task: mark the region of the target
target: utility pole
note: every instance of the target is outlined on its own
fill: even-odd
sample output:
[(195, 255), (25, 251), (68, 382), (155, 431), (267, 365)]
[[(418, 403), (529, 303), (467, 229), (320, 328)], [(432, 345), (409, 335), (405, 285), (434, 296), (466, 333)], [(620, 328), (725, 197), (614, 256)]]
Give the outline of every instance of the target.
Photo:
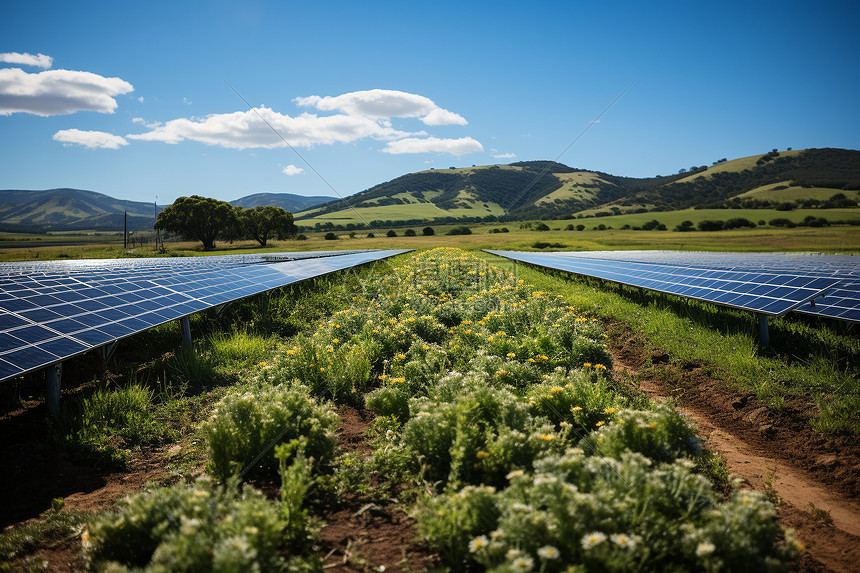
[(127, 211), (124, 211), (124, 250), (125, 248), (126, 250), (128, 241), (127, 242), (128, 237), (127, 226)]

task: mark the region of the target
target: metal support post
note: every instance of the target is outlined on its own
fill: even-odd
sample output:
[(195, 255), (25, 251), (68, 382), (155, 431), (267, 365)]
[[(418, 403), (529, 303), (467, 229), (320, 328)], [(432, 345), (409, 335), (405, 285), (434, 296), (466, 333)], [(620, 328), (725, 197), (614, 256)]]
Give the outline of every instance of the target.
[(52, 414), (56, 414), (59, 410), (59, 404), (62, 373), (62, 363), (57, 363), (47, 367), (45, 370), (46, 379), (45, 396), (45, 402), (48, 409)]
[(190, 324), (189, 316), (185, 316), (180, 319), (181, 331), (182, 329), (183, 344), (185, 347), (190, 348), (193, 346), (193, 343), (191, 335)]
[(760, 337), (760, 344), (765, 347), (769, 346), (769, 331), (767, 315), (763, 313), (758, 313), (759, 317)]

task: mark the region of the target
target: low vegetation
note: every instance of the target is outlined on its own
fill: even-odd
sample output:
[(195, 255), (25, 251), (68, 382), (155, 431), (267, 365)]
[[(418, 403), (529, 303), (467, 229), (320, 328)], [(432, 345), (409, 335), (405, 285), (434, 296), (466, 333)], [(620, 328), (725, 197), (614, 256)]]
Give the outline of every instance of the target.
[[(780, 531), (771, 503), (755, 492), (735, 491), (725, 502), (703, 474), (709, 462), (691, 426), (670, 405), (656, 405), (618, 386), (605, 375), (613, 363), (604, 345), (608, 335), (599, 322), (558, 295), (459, 250), (438, 249), (403, 258), (391, 273), (363, 277), (320, 294), (340, 306), (301, 321), (305, 327), (268, 346), (267, 356), (253, 331), (211, 338), (194, 356), (211, 355), (215, 379), (222, 361), (229, 361), (235, 378), (230, 386), (201, 383), (217, 399), (195, 432), (206, 446), (203, 455), (211, 476), (144, 491), (125, 499), (118, 509), (90, 518), (81, 538), (88, 565), (97, 570), (321, 570), (322, 561), (315, 549), (321, 507), (339, 495), (396, 496), (417, 519), (419, 532), (452, 570), (565, 570), (572, 564), (586, 571), (693, 569), (774, 568), (800, 548), (792, 533)], [(365, 458), (334, 448), (335, 406), (364, 404), (376, 413), (372, 454)], [(247, 480), (280, 480), (280, 492), (266, 495)], [(297, 316), (280, 311), (265, 321)], [(237, 308), (233, 320), (253, 310)]]

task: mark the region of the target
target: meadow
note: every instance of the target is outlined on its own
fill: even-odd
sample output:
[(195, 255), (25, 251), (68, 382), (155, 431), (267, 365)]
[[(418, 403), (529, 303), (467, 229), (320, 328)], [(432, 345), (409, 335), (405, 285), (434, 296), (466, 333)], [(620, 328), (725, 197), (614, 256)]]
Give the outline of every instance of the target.
[[(670, 317), (672, 310), (522, 268), (514, 274), (460, 249), (438, 248), (396, 258), (385, 273), (363, 271), (325, 278), (233, 306), (219, 316), (195, 316), (192, 325), (199, 341), (192, 351), (169, 352), (180, 336), (174, 323), (123, 342), (112, 370), (130, 374), (94, 382), (65, 397), (63, 413), (52, 425), (53, 441), (96, 465), (128, 469), (142, 453), (178, 449), (163, 480), (95, 513), (77, 513), (59, 503), (38, 521), (0, 535), (0, 550), (9, 562), (28, 567), (50, 536), (81, 549), (76, 567), (100, 570), (319, 570), (342, 559), (350, 570), (366, 570), (373, 562), (373, 548), (322, 552), (332, 508), (360, 500), (356, 512), (395, 511), (415, 517), (414, 529), (439, 566), (452, 570), (523, 571), (719, 570), (774, 570), (803, 551), (793, 532), (780, 526), (773, 498), (733, 483), (691, 425), (670, 402), (653, 402), (611, 373), (615, 362), (607, 349), (615, 333), (602, 325), (608, 315), (628, 315), (631, 325), (682, 361), (692, 358), (670, 341), (696, 351), (725, 336), (725, 348), (746, 344), (726, 357), (760, 354), (741, 333), (727, 334), (705, 319)], [(369, 411), (365, 450), (346, 447), (337, 429), (347, 411)], [(850, 363), (858, 351), (836, 333), (825, 336), (808, 329), (793, 335), (842, 352)], [(733, 375), (759, 360), (767, 371), (786, 371), (790, 361), (778, 354), (740, 364)], [(819, 382), (787, 391), (815, 395)], [(846, 427), (821, 423), (822, 432), (842, 432)], [(761, 391), (778, 408), (778, 394)], [(723, 352), (708, 357), (722, 368)], [(680, 331), (693, 331), (695, 338), (677, 336)]]

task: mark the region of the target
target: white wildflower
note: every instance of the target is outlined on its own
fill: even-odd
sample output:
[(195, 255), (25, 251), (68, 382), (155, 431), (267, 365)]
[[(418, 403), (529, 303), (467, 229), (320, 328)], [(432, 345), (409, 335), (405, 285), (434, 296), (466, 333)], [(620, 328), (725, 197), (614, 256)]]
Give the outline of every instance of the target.
[(696, 549), (696, 556), (701, 557), (707, 556), (711, 554), (715, 551), (716, 547), (714, 544), (708, 541), (704, 541), (699, 543)]
[(606, 541), (607, 537), (604, 533), (600, 532), (594, 532), (584, 535), (581, 541), (583, 549), (589, 549)]

